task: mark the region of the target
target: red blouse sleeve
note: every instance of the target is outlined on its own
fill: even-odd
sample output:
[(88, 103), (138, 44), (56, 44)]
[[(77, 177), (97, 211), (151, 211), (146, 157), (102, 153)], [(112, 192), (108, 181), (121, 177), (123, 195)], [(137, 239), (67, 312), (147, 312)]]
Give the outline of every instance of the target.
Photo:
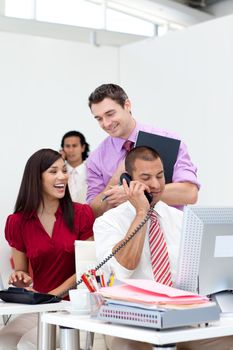
[(22, 225), (23, 227), (22, 218), (17, 214), (13, 214), (8, 216), (5, 227), (5, 237), (11, 247), (15, 248), (21, 252), (25, 252), (26, 250), (23, 239), (22, 234)]
[(82, 204), (76, 203), (74, 205), (74, 223), (75, 231), (77, 234), (77, 239), (80, 240), (85, 240), (93, 236), (93, 232), (94, 216), (93, 212), (90, 206), (86, 204)]

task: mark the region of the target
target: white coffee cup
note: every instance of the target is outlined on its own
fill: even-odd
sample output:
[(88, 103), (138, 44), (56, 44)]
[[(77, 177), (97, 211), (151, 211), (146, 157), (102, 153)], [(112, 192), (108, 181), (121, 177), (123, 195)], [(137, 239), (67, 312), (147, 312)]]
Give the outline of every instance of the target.
[(81, 314), (90, 313), (90, 292), (86, 289), (73, 289), (69, 291), (70, 302), (71, 301), (72, 310)]

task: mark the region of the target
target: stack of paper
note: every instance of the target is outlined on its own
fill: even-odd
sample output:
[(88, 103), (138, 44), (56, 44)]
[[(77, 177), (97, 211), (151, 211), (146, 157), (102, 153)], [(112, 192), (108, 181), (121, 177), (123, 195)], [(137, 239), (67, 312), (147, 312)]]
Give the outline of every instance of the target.
[(92, 316), (104, 321), (150, 328), (157, 329), (166, 329), (190, 325), (205, 324), (211, 321), (219, 320), (220, 314), (217, 304), (211, 302), (205, 297), (185, 291), (166, 286), (149, 280), (134, 280), (129, 279), (121, 281), (125, 284), (109, 287), (101, 288), (98, 292), (92, 293), (93, 303)]
[(205, 303), (209, 302), (208, 298), (193, 293), (170, 287), (164, 285), (151, 280), (133, 279), (125, 279), (127, 280), (122, 280), (123, 284), (118, 286), (108, 287), (101, 288), (98, 293), (99, 294), (108, 299), (112, 299), (122, 301), (124, 302), (139, 303), (150, 306), (155, 305), (159, 305), (164, 306), (169, 305), (178, 306), (193, 305)]

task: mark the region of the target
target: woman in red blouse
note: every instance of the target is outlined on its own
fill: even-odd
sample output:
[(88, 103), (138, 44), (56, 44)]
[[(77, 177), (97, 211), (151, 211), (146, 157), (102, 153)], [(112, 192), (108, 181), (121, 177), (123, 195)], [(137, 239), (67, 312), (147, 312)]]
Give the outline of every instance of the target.
[[(91, 208), (87, 204), (72, 203), (68, 187), (68, 175), (64, 161), (59, 153), (50, 149), (41, 149), (32, 155), (26, 164), (15, 208), (14, 214), (9, 216), (6, 223), (5, 234), (7, 240), (12, 249), (15, 270), (9, 278), (9, 283), (19, 287), (27, 287), (31, 285), (35, 291), (59, 295), (74, 285), (76, 280), (75, 271), (75, 263), (74, 240), (82, 240), (93, 239), (92, 229), (94, 218)], [(20, 316), (12, 321), (0, 331), (0, 349), (36, 349), (36, 324), (37, 320), (35, 315), (28, 314)], [(32, 270), (33, 278), (29, 274), (29, 262)]]

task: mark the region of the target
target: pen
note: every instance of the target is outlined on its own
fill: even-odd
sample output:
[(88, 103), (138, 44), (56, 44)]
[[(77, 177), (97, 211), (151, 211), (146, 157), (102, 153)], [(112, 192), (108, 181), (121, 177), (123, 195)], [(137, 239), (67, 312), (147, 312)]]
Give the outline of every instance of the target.
[(104, 279), (104, 274), (101, 270), (99, 271), (100, 281), (101, 287), (106, 287), (105, 278)]
[(99, 287), (95, 276), (91, 275), (90, 276), (89, 281), (92, 286), (93, 288), (94, 286), (95, 291), (98, 291), (99, 289)]
[(90, 292), (95, 292), (96, 290), (88, 275), (89, 274), (83, 273), (85, 274), (82, 274), (81, 278), (82, 280), (85, 284)]
[(114, 273), (111, 273), (109, 278), (108, 285), (109, 287), (113, 286), (115, 278)]
[(103, 202), (104, 201), (110, 196), (106, 195), (102, 198), (101, 202), (102, 201)]
[(100, 275), (97, 275), (96, 278), (97, 283), (98, 287), (99, 288), (103, 287), (101, 285)]

